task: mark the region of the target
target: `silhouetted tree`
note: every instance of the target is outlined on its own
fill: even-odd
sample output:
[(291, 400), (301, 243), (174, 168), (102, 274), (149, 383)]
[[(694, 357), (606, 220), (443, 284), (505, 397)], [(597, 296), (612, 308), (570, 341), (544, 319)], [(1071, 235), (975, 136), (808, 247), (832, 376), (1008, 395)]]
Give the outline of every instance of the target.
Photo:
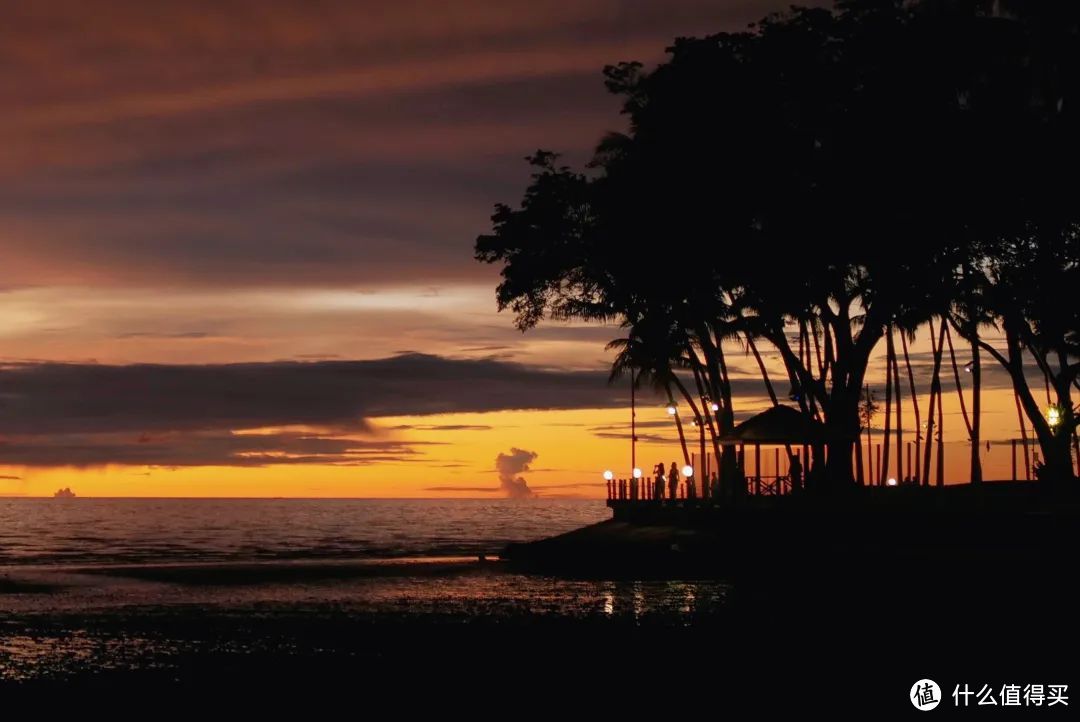
[[(1048, 235), (1048, 214), (1059, 230), (1075, 219), (1072, 182), (1058, 189), (1043, 177), (1034, 191), (1025, 185), (1059, 150), (1072, 159), (1077, 140), (1071, 103), (1075, 28), (1050, 11), (972, 0), (847, 0), (832, 10), (798, 8), (766, 18), (750, 31), (674, 41), (667, 62), (648, 72), (637, 62), (605, 68), (606, 87), (622, 98), (629, 129), (602, 139), (585, 174), (558, 165), (556, 155), (541, 151), (530, 158), (535, 173), (519, 207), (496, 206), (492, 233), (477, 238), (477, 259), (503, 265), (498, 304), (514, 311), (523, 330), (548, 317), (612, 321), (633, 329), (663, 326), (672, 368), (670, 382), (716, 439), (732, 426), (734, 415), (724, 342), (741, 337), (768, 378), (756, 343), (769, 343), (779, 352), (800, 407), (838, 432), (827, 450), (826, 477), (835, 486), (853, 482), (852, 451), (860, 429), (859, 402), (870, 357), (890, 326), (900, 329), (918, 425), (919, 411), (907, 349), (908, 336), (933, 318), (940, 318), (921, 478), (928, 481), (935, 412), (940, 416), (940, 365), (947, 319), (974, 345), (987, 350), (959, 300), (978, 285), (991, 315), (1014, 338), (1018, 350), (1040, 348), (1043, 359), (1064, 358), (1053, 380), (1072, 434), (1074, 416), (1068, 395), (1076, 349), (1062, 335), (1070, 324), (1028, 298), (1012, 299), (1005, 289), (1020, 287), (1003, 265)], [(1016, 271), (1029, 281), (1046, 266), (1068, 274), (1068, 255), (1046, 250)], [(1061, 430), (1038, 437), (1056, 452), (1044, 455), (1056, 474), (1063, 468)], [(706, 395), (720, 406), (713, 419), (699, 397)], [(734, 450), (722, 450), (722, 470), (732, 470)], [(679, 369), (693, 378), (696, 394), (688, 390)], [(1031, 49), (1047, 37), (1047, 49)]]

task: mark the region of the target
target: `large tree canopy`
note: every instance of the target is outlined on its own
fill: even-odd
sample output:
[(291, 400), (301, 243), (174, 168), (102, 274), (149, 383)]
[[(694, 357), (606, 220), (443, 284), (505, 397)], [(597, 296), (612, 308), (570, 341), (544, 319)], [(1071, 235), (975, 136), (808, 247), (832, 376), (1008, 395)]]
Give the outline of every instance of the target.
[[(693, 410), (721, 434), (733, 420), (724, 352), (725, 339), (765, 340), (782, 354), (793, 391), (805, 410), (853, 438), (859, 430), (859, 398), (871, 352), (892, 327), (908, 331), (934, 317), (959, 321), (953, 308), (972, 308), (977, 294), (983, 322), (1020, 317), (1032, 332), (1016, 336), (1021, 349), (1040, 341), (1062, 352), (1066, 368), (1075, 356), (1076, 314), (1063, 319), (1003, 291), (1018, 286), (1005, 270), (1024, 258), (1042, 270), (1076, 274), (1077, 177), (1070, 170), (1080, 158), (1077, 143), (1077, 16), (1053, 3), (1021, 4), (1008, 14), (997, 2), (852, 0), (828, 9), (799, 9), (766, 18), (749, 31), (675, 41), (668, 61), (650, 72), (635, 62), (605, 68), (607, 88), (623, 98), (629, 129), (603, 138), (587, 171), (572, 171), (546, 151), (530, 157), (535, 172), (520, 207), (497, 206), (492, 233), (477, 238), (477, 259), (503, 265), (498, 304), (513, 310), (522, 329), (551, 317), (616, 320), (628, 326), (630, 341), (667, 350), (647, 354), (652, 366), (691, 369), (702, 393), (721, 402), (715, 419), (684, 393)], [(828, 449), (828, 478), (840, 483), (851, 480), (851, 442), (837, 442)], [(956, 324), (977, 344), (979, 321)], [(1065, 380), (1061, 402), (1072, 406)]]

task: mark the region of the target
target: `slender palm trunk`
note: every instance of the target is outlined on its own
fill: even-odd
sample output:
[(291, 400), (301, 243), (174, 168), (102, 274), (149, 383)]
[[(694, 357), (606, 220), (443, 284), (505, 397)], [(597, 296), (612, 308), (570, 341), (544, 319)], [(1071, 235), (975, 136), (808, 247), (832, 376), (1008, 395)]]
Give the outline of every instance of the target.
[[(698, 409), (698, 405), (693, 403), (693, 398), (681, 379), (679, 379), (673, 372), (672, 377), (679, 394), (683, 395), (696, 423), (701, 431), (701, 452), (703, 456), (705, 452), (705, 447), (704, 426), (705, 420), (701, 418), (701, 413)], [(675, 422), (679, 428), (679, 438), (683, 443), (683, 460), (688, 467), (690, 464), (690, 454), (686, 443), (686, 439), (683, 435), (683, 423), (676, 412), (675, 417)]]
[[(705, 443), (705, 419), (703, 415), (705, 408), (705, 403), (702, 397), (701, 411), (681, 381), (676, 376), (676, 382), (681, 392), (686, 399), (694, 415), (696, 425), (699, 435), (699, 456), (693, 477), (702, 481), (706, 450)], [(700, 396), (701, 386), (697, 374), (695, 373), (695, 380)], [(702, 497), (706, 496), (704, 484), (697, 484), (701, 487)], [(688, 460), (687, 465), (694, 467)]]
[(750, 334), (746, 333), (745, 335), (749, 349), (750, 349), (757, 363), (769, 396), (773, 405), (778, 405), (778, 399), (764, 363), (759, 351)]
[(1019, 396), (1019, 392), (1014, 390), (1014, 399), (1016, 407), (1020, 429), (1024, 456), (1024, 476), (1025, 480), (1030, 480), (1031, 467), (1027, 437), (1026, 427), (1022, 408)]
[[(866, 427), (866, 462), (867, 468), (865, 476), (866, 481), (866, 485), (873, 485), (874, 468), (873, 467), (873, 448), (871, 434), (872, 415), (868, 412), (865, 419)], [(871, 402), (870, 388), (866, 384), (865, 391), (865, 396), (868, 409)]]
[(905, 475), (903, 448), (903, 426), (901, 385), (896, 351), (891, 328), (888, 340), (889, 354), (890, 358), (888, 362), (891, 369), (896, 400), (896, 450), (897, 480), (903, 482)]
[(935, 345), (934, 338), (934, 325), (933, 318), (929, 320), (933, 360), (933, 370), (931, 383), (927, 424), (926, 445), (924, 452), (923, 467), (923, 485), (929, 485), (934, 437), (934, 420), (936, 405), (940, 398), (941, 387), (940, 376), (940, 370), (944, 345), (945, 324), (944, 320)]
[(887, 350), (886, 357), (885, 414), (883, 443), (884, 447), (878, 481), (878, 485), (884, 485), (887, 478), (890, 465), (890, 442), (892, 407), (892, 392), (890, 360), (892, 353), (892, 329), (890, 324), (887, 330), (886, 340)]
[[(674, 416), (679, 440), (685, 464), (689, 464), (689, 454), (684, 432), (682, 421), (679, 414), (677, 412)], [(667, 391), (670, 404), (675, 405), (674, 398), (671, 392), (671, 385), (669, 381), (667, 385)]]
[(681, 448), (683, 455), (684, 463), (688, 465), (690, 460), (687, 443), (685, 437), (683, 425), (681, 420), (678, 414), (676, 414), (675, 419)]
[(915, 483), (919, 483), (920, 478), (921, 442), (922, 433), (919, 401), (912, 367), (909, 356), (907, 339), (905, 333), (901, 332), (900, 336), (912, 401), (916, 433), (914, 462), (913, 467), (910, 471)]
[(718, 420), (709, 405), (707, 398), (716, 403), (716, 401), (708, 391), (708, 382), (705, 368), (701, 368), (695, 356), (692, 368), (696, 385), (702, 401), (702, 413), (708, 426), (711, 444), (715, 458), (719, 461), (721, 454), (718, 439)]
[(981, 470), (979, 460), (978, 440), (976, 435), (973, 421), (968, 413), (963, 392), (958, 364), (951, 337), (951, 333), (946, 324), (946, 339), (949, 351), (955, 384), (963, 419), (971, 444), (971, 483), (981, 483)]
[[(971, 345), (972, 359), (972, 404), (971, 437), (972, 442), (971, 453), (971, 484), (982, 484), (983, 478), (981, 463), (981, 354), (977, 341), (972, 341)], [(978, 332), (976, 328), (974, 332), (977, 336)]]
[(939, 382), (938, 397), (938, 413), (937, 436), (937, 455), (936, 478), (936, 486), (944, 486), (944, 446), (943, 407), (942, 392)]

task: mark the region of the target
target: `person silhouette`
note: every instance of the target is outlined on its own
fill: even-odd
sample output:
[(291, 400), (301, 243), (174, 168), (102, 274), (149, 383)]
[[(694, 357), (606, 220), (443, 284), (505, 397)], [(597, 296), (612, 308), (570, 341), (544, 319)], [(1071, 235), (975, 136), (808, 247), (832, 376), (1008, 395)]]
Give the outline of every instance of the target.
[(663, 500), (664, 496), (664, 466), (663, 462), (659, 462), (654, 466), (653, 471), (655, 475), (654, 495), (657, 500)]
[(799, 456), (795, 454), (790, 455), (789, 472), (792, 491), (797, 491), (801, 489), (803, 468)]
[(679, 473), (676, 462), (673, 461), (671, 464), (667, 481), (668, 487), (669, 498), (673, 500), (677, 499), (678, 483), (678, 475)]

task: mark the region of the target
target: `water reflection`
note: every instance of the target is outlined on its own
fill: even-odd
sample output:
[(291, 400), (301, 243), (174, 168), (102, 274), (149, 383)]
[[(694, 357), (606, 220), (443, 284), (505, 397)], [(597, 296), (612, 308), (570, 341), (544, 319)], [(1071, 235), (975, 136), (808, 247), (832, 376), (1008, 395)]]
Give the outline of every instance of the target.
[(659, 616), (690, 624), (697, 615), (715, 613), (726, 605), (730, 587), (727, 583), (716, 581), (639, 581), (601, 581), (597, 594), (603, 616), (610, 618), (630, 618), (636, 622)]

